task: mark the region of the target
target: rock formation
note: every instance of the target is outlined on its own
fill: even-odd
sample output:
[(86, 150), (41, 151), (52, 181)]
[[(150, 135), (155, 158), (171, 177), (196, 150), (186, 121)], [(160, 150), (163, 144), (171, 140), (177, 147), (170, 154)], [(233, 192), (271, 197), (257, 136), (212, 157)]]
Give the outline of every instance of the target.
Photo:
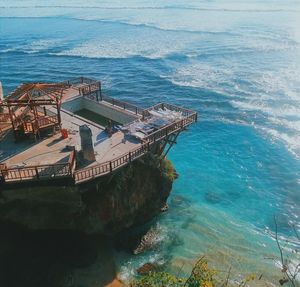
[(71, 186), (66, 183), (64, 186), (36, 186), (14, 189), (10, 189), (0, 192), (0, 220), (17, 223), (34, 230), (41, 229), (62, 229), (77, 230), (90, 233), (114, 234), (130, 227), (144, 224), (160, 213), (166, 202), (172, 187), (176, 174), (170, 162), (155, 155), (148, 155), (112, 174), (80, 186)]

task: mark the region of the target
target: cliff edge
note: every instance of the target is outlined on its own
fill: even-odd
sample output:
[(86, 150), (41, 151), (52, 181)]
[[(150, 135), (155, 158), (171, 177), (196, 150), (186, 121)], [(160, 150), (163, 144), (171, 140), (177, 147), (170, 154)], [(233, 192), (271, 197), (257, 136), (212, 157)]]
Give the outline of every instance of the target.
[(169, 161), (153, 154), (149, 154), (114, 173), (103, 178), (78, 186), (35, 186), (23, 188), (4, 190), (0, 192), (0, 220), (17, 223), (34, 230), (41, 229), (64, 229), (77, 230), (89, 233), (114, 234), (130, 227), (144, 224), (161, 212), (171, 191), (173, 181), (176, 177), (176, 172)]

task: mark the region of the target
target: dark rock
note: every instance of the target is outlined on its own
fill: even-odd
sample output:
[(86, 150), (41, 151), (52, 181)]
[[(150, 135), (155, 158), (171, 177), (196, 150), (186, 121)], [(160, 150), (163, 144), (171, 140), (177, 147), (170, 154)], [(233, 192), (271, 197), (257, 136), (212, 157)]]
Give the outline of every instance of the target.
[(152, 248), (157, 242), (158, 240), (159, 230), (156, 228), (151, 228), (141, 239), (141, 240), (137, 246), (133, 251), (133, 254), (139, 254), (147, 250)]
[(140, 275), (146, 275), (150, 272), (155, 271), (157, 270), (157, 266), (154, 264), (150, 263), (146, 263), (144, 264), (137, 269), (137, 273)]
[(168, 211), (169, 207), (168, 204), (166, 204), (161, 208), (161, 212), (165, 212)]
[(112, 174), (78, 186), (72, 186), (68, 185), (55, 187), (51, 186), (18, 188), (14, 190), (6, 190), (2, 191), (3, 200), (0, 201), (0, 220), (15, 222), (33, 230), (46, 229), (63, 229), (83, 231), (87, 233), (98, 233), (111, 235), (135, 226), (140, 226), (150, 221), (161, 212), (161, 207), (165, 205), (171, 190), (175, 172), (170, 163), (166, 160), (152, 154), (140, 159)]
[(71, 286), (72, 269), (85, 267), (94, 263), (97, 258), (99, 241), (107, 245), (104, 239), (94, 236), (88, 236), (82, 232), (62, 230), (43, 230), (33, 231), (27, 230), (21, 226), (13, 224), (4, 223), (0, 221), (0, 286), (20, 287), (19, 286), (30, 287), (40, 286), (47, 287), (64, 287)]
[(150, 228), (150, 224), (146, 224), (144, 225), (130, 228), (126, 230), (120, 232), (114, 236), (114, 247), (119, 251), (125, 251), (129, 253), (133, 253), (133, 250), (138, 246), (141, 241), (143, 236), (148, 232)]

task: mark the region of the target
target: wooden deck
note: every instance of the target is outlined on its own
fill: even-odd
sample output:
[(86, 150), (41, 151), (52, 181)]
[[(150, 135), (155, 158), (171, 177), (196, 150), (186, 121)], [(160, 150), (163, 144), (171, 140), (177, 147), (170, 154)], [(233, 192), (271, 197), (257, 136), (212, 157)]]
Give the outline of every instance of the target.
[[(105, 96), (96, 89), (100, 85), (93, 82), (90, 88), (89, 84), (77, 83), (69, 88), (65, 93), (65, 99), (69, 100), (80, 96), (88, 98), (92, 101), (101, 101), (108, 105), (125, 113), (131, 113), (137, 116), (142, 120), (150, 114), (151, 109), (162, 108), (167, 108), (174, 111), (180, 111), (183, 116), (147, 135), (141, 140), (128, 135), (122, 131), (115, 132), (110, 138), (104, 131), (104, 127), (74, 114), (68, 111), (62, 110), (61, 115), (62, 127), (69, 131), (69, 137), (64, 140), (59, 132), (35, 143), (29, 141), (18, 144), (14, 143), (11, 134), (7, 133), (1, 141), (0, 166), (0, 179), (4, 184), (29, 181), (52, 180), (64, 178), (68, 179), (75, 184), (80, 184), (111, 173), (150, 152), (155, 143), (162, 141), (173, 135), (178, 133), (197, 120), (197, 113), (192, 111), (168, 104), (160, 104), (145, 110), (130, 104)], [(80, 162), (76, 162), (75, 151), (80, 151), (80, 145), (79, 126), (84, 124), (88, 125), (92, 132), (96, 161), (85, 165)]]

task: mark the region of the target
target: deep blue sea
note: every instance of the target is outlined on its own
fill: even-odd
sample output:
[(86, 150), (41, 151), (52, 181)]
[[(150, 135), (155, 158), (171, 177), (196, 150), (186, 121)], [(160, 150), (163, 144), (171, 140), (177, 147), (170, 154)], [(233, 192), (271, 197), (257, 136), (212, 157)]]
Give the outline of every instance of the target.
[[(160, 216), (154, 226), (160, 234), (155, 248), (141, 255), (133, 256), (123, 253), (115, 253), (121, 278), (127, 278), (133, 274), (137, 266), (150, 261), (169, 262), (169, 268), (175, 271), (189, 269), (193, 260), (205, 253), (214, 266), (226, 271), (231, 265), (237, 274), (263, 273), (263, 279), (275, 283), (280, 273), (277, 248), (274, 239), (274, 216), (276, 216), (282, 240), (290, 236), (292, 224), (300, 229), (300, 10), (300, 2), (291, 0), (227, 0), (186, 1), (182, 0), (147, 1), (141, 0), (80, 1), (76, 0), (26, 1), (0, 0), (0, 77), (6, 95), (22, 82), (33, 81), (61, 81), (81, 75), (101, 79), (106, 94), (146, 107), (158, 102), (165, 101), (195, 109), (199, 114), (199, 121), (180, 136), (178, 143), (168, 155), (179, 175), (169, 200), (170, 210)], [(286, 251), (294, 245), (287, 244)]]

